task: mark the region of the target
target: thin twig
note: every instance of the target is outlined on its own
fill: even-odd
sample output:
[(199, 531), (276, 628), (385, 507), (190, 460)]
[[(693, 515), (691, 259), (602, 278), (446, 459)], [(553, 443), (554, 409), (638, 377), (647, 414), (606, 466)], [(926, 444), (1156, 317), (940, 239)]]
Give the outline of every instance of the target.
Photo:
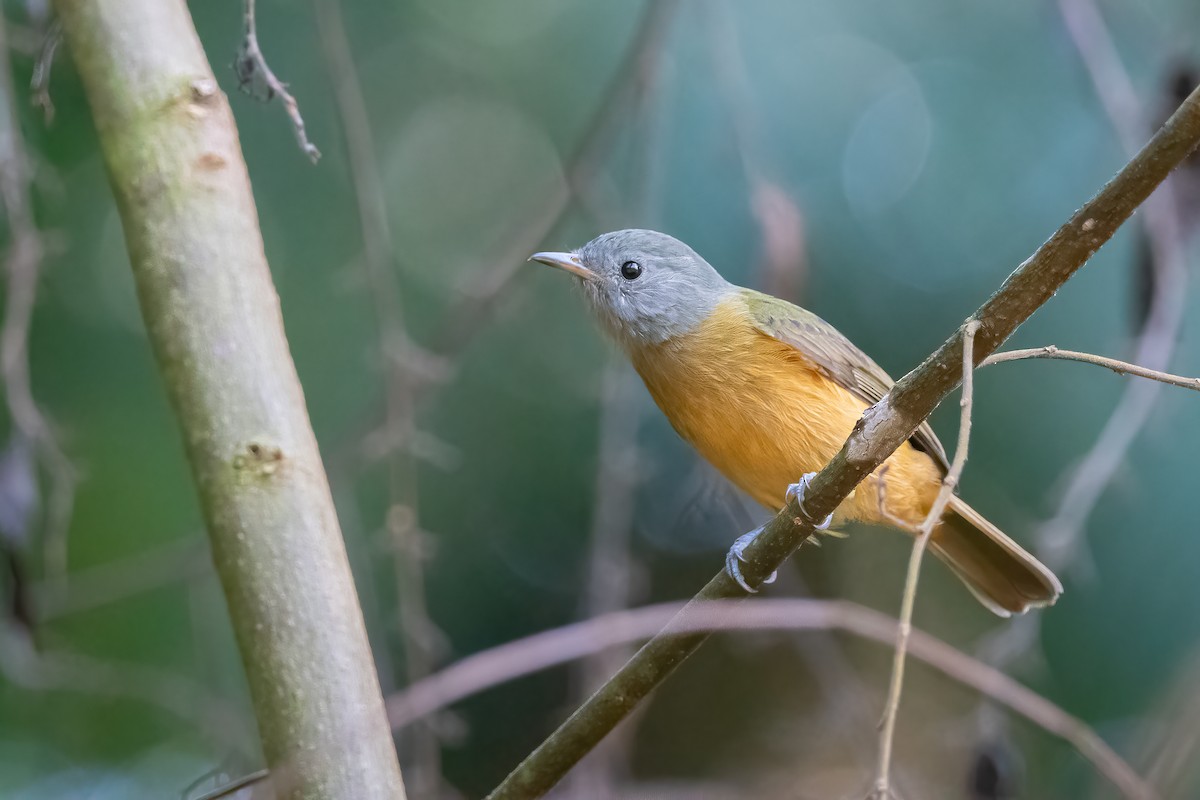
[(912, 629), (912, 619), (922, 558), (929, 541), (957, 487), (967, 458), (972, 416), (973, 386), (974, 340), (980, 322), (970, 319), (963, 328), (962, 388), (960, 425), (954, 458), (933, 505), (919, 529), (912, 548), (904, 588), (889, 690), (880, 738), (879, 758), (874, 789), (875, 797), (881, 800), (891, 797), (889, 780), (895, 728), (903, 685), (905, 661)]
[(993, 354), (979, 364), (979, 368), (1012, 361), (1032, 359), (1052, 359), (1076, 361), (1100, 366), (1122, 375), (1130, 375), (1174, 386), (1200, 391), (1200, 378), (1176, 375), (1103, 356), (1083, 352), (1059, 349), (1055, 344), (1042, 347), (1007, 351)]
[[(981, 323), (974, 342), (978, 361), (992, 353), (1093, 255), (1165, 178), (1200, 142), (1200, 92), (1195, 90), (1145, 147), (1004, 281), (1004, 285), (969, 318)], [(916, 369), (897, 382), (887, 396), (866, 411), (839, 453), (812, 481), (802, 509), (793, 500), (765, 527), (744, 552), (743, 576), (753, 588), (774, 571), (814, 532), (812, 522), (833, 513), (855, 487), (887, 459), (960, 381), (964, 331), (960, 327)], [(490, 798), (536, 798), (546, 793), (582, 757), (704, 642), (705, 634), (681, 630), (694, 605), (715, 599), (747, 597), (747, 592), (722, 569), (659, 635), (650, 640), (612, 679), (575, 712), (492, 792)]]
[[(614, 613), (531, 635), (466, 657), (388, 699), (389, 717), (394, 728), (401, 728), (464, 699), (507, 682), (624, 643), (645, 639), (676, 618), (681, 606), (677, 603), (666, 603)], [(1153, 796), (1138, 776), (1086, 723), (999, 671), (927, 633), (913, 629), (909, 644), (911, 655), (963, 685), (971, 687), (1074, 746), (1103, 775), (1131, 799)], [(886, 645), (895, 644), (896, 619), (850, 601), (763, 598), (749, 605), (725, 599), (692, 605), (692, 612), (677, 630), (686, 634), (701, 631), (841, 631)]]
[(256, 24), (256, 0), (244, 0), (244, 38), (235, 63), (235, 69), (239, 82), (239, 88), (255, 96), (254, 88), (260, 80), (266, 87), (263, 101), (269, 101), (278, 95), (292, 124), (297, 143), (314, 164), (319, 160), (321, 154), (317, 147), (309, 141), (297, 101), (287, 89), (287, 84), (279, 80), (270, 68), (259, 46)]

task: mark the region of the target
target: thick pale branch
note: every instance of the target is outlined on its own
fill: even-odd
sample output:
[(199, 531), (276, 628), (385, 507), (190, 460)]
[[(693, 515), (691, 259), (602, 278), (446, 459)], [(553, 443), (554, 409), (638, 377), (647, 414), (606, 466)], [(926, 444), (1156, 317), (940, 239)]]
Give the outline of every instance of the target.
[[(988, 356), (1046, 301), (1095, 253), (1164, 179), (1200, 143), (1200, 93), (1194, 91), (1149, 143), (1107, 184), (1004, 282), (1001, 288), (969, 318), (979, 322), (974, 355), (975, 364)], [(747, 548), (743, 575), (754, 586), (776, 569), (813, 531), (811, 522), (831, 514), (857, 485), (906, 440), (960, 380), (964, 330), (962, 326), (918, 368), (901, 379), (885, 398), (867, 411), (840, 452), (813, 480), (804, 500), (805, 511), (791, 502)], [(529, 798), (541, 796), (704, 641), (706, 635), (683, 628), (693, 604), (710, 600), (746, 597), (745, 591), (723, 571), (717, 574), (661, 633), (645, 645), (637, 654), (503, 781), (490, 798)]]
[(266, 259), (250, 184), (230, 107), (214, 78), (183, 0), (56, 0), (55, 6), (89, 101), (123, 226), (146, 328), (179, 421), (246, 672), (266, 758), (273, 775), (287, 774), (275, 787), (279, 797), (393, 800), (405, 796), (372, 658), (328, 484), (284, 333), (280, 309)]

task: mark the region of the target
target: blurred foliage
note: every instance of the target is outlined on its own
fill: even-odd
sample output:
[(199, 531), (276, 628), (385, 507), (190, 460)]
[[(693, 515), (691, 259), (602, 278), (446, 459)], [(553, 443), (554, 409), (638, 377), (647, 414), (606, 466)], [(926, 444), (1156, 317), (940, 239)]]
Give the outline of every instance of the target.
[[(644, 8), (642, 2), (367, 0), (342, 7), (364, 93), (391, 225), (405, 323), (413, 343), (433, 347), (450, 310), (508, 264), (496, 257), (532, 235), (528, 249), (573, 247), (612, 226), (657, 226), (689, 242), (732, 281), (763, 286), (764, 232), (751, 204), (756, 175), (782, 190), (804, 216), (805, 302), (899, 376), (925, 355), (1125, 159), (1052, 3), (683, 3), (660, 49), (645, 103), (615, 108), (616, 133), (599, 168), (548, 237), (537, 241), (534, 218), (549, 196), (566, 191), (567, 163), (621, 64)], [(70, 576), (64, 613), (43, 624), (39, 645), (167, 670), (232, 701), (244, 712), (243, 731), (206, 731), (197, 694), (194, 720), (118, 696), (0, 684), (0, 797), (174, 797), (212, 768), (238, 774), (257, 767), (252, 720), (222, 598), (210, 569), (152, 557), (137, 573), (156, 587), (104, 602), (106, 566), (189, 541), (203, 562), (203, 531), (179, 440), (141, 325), (121, 235), (78, 77), (62, 52), (50, 88), (58, 113), (50, 126), (30, 107), (22, 122), (35, 173), (39, 222), (52, 249), (32, 331), (33, 386), (83, 472), (70, 539)], [(441, 663), (579, 617), (595, 488), (600, 390), (608, 351), (560, 274), (523, 267), (418, 409), (419, 523), (432, 544), (426, 574), (429, 616), (446, 637)], [(240, 3), (192, 3), (197, 28), (237, 117), (288, 332), (337, 499), (386, 691), (406, 682), (391, 549), (384, 532), (390, 468), (362, 456), (361, 441), (382, 424), (386, 381), (333, 80), (310, 4), (259, 1), (259, 38), (275, 72), (291, 86), (323, 158), (314, 168), (294, 145), (283, 110), (238, 94), (231, 65), (240, 35)], [(1200, 549), (1190, 500), (1200, 439), (1198, 398), (1170, 389), (1087, 525), (1093, 565), (1063, 575), (1068, 593), (1045, 617), (1040, 649), (1019, 677), (1089, 722), (1124, 753), (1141, 753), (1200, 643)], [(869, 777), (889, 652), (840, 637), (723, 636), (655, 696), (635, 735), (633, 773), (639, 780), (755, 781), (764, 796), (861, 796)], [(1124, 386), (1123, 379), (1079, 364), (1033, 363), (994, 367), (978, 375), (973, 450), (962, 493), (1022, 542), (1053, 511), (1064, 473), (1091, 444)], [(720, 564), (724, 548), (754, 517), (677, 439), (638, 388), (640, 468), (632, 550), (642, 568), (633, 603), (688, 597)], [(483, 794), (545, 734), (577, 697), (562, 669), (494, 689), (457, 707), (466, 729), (444, 749), (446, 780), (468, 797)], [(992, 752), (971, 693), (915, 666), (899, 721), (899, 786), (911, 796), (964, 797), (980, 751)], [(1134, 236), (1128, 229), (1017, 335), (1014, 346), (1054, 345), (1128, 357)], [(799, 556), (776, 590), (849, 598), (883, 609), (897, 609), (907, 544), (900, 536), (862, 532)], [(1176, 57), (1199, 58), (1200, 7), (1189, 0), (1102, 4), (1117, 45), (1148, 108)], [(998, 734), (1022, 767), (1027, 798), (1080, 796), (1098, 780), (1061, 743), (1020, 723)], [(917, 624), (969, 651), (999, 625), (934, 564), (919, 595)], [(1200, 375), (1200, 326), (1187, 324), (1171, 370)], [(22, 109), (33, 61), (28, 47), (12, 53)], [(715, 53), (731, 39), (743, 80)], [(14, 25), (32, 27), (24, 3), (7, 3)], [(835, 693), (819, 674), (833, 663), (845, 684)], [(934, 417), (943, 435), (954, 423), (954, 403)], [(25, 554), (37, 576), (39, 551)]]

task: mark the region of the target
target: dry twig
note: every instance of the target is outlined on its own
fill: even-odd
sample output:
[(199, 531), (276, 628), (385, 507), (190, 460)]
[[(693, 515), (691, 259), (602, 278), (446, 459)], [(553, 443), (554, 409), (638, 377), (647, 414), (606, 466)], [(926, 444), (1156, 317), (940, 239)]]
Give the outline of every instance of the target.
[(890, 782), (890, 770), (896, 720), (902, 691), (905, 661), (912, 629), (912, 620), (922, 557), (933, 531), (939, 523), (958, 484), (967, 458), (972, 416), (974, 348), (974, 337), (980, 326), (976, 320), (969, 320), (963, 327), (962, 393), (960, 425), (954, 458), (934, 503), (917, 533), (908, 566), (902, 600), (891, 678), (880, 738), (879, 758), (874, 789), (874, 796), (880, 800), (891, 797)]
[(1042, 347), (1007, 351), (993, 354), (979, 364), (980, 368), (991, 365), (1020, 360), (1037, 359), (1051, 359), (1077, 361), (1103, 367), (1121, 375), (1130, 375), (1174, 386), (1200, 391), (1200, 378), (1176, 375), (1126, 362), (1089, 353), (1061, 349), (1054, 345)]
[(256, 24), (256, 0), (244, 0), (244, 36), (235, 61), (234, 68), (239, 84), (239, 88), (257, 99), (268, 102), (278, 95), (291, 122), (298, 145), (314, 164), (319, 160), (321, 154), (317, 147), (309, 141), (297, 101), (287, 89), (287, 84), (279, 80), (270, 68), (259, 46)]

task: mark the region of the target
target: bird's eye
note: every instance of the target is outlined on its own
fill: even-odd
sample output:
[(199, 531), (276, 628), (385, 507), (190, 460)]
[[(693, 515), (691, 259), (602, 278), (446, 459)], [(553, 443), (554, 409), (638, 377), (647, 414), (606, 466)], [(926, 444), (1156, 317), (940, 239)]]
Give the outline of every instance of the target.
[(621, 267), (621, 273), (624, 278), (628, 280), (633, 280), (638, 278), (642, 273), (642, 268), (636, 261), (626, 261)]

